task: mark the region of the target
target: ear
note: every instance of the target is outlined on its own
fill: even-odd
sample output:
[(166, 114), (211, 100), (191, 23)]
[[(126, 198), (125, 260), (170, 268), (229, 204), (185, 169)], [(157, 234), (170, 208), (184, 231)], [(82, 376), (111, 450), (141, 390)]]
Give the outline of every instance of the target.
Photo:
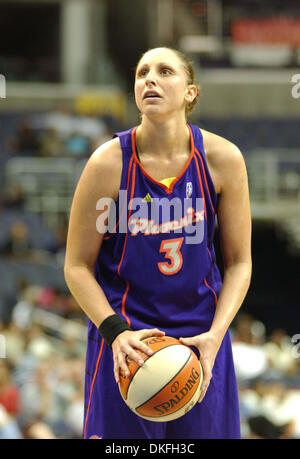
[(196, 85), (191, 84), (187, 86), (185, 94), (185, 100), (187, 103), (191, 103), (197, 96), (197, 94), (198, 90)]

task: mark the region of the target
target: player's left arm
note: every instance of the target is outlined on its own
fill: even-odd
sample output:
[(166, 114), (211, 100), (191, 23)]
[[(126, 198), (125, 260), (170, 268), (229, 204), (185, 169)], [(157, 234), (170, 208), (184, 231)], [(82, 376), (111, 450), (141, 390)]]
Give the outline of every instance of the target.
[(250, 284), (252, 268), (251, 251), (251, 216), (248, 183), (247, 172), (243, 156), (236, 146), (228, 142), (226, 145), (227, 161), (222, 160), (220, 165), (222, 170), (220, 184), (221, 189), (218, 206), (217, 213), (219, 228), (221, 250), (224, 267), (224, 276), (222, 288), (218, 300), (215, 315), (210, 331), (221, 341), (228, 328), (243, 302)]
[(215, 143), (216, 149), (212, 166), (212, 177), (219, 195), (217, 214), (219, 227), (220, 242), (224, 267), (224, 275), (223, 284), (219, 296), (213, 321), (209, 332), (182, 341), (188, 345), (196, 345), (200, 353), (200, 359), (203, 369), (204, 375), (201, 394), (199, 401), (203, 399), (209, 384), (212, 374), (212, 370), (216, 356), (224, 336), (237, 312), (242, 304), (248, 290), (250, 283), (252, 269), (251, 254), (251, 217), (247, 173), (243, 156), (237, 147), (224, 139), (218, 138)]

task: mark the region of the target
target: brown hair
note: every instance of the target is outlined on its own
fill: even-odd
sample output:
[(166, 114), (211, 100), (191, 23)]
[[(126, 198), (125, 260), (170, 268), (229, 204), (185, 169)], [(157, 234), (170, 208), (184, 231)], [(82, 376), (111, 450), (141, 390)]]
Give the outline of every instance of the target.
[[(180, 61), (187, 78), (187, 85), (196, 85), (197, 89), (197, 94), (193, 101), (187, 104), (186, 105), (185, 110), (186, 116), (190, 115), (194, 110), (200, 96), (200, 85), (195, 82), (195, 73), (194, 69), (193, 62), (188, 59), (185, 54), (180, 51), (179, 50), (167, 47), (161, 47), (161, 49), (172, 51), (177, 57)], [(148, 51), (144, 52), (140, 58), (136, 66), (135, 70), (136, 70), (141, 60), (145, 54), (153, 50), (148, 48)], [(152, 49), (158, 49), (157, 47)]]

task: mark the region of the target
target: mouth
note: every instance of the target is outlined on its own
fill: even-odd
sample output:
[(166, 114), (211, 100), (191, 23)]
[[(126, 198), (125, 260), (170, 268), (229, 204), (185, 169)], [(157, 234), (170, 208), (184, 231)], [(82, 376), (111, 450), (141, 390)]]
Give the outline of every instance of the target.
[(155, 91), (147, 91), (144, 96), (143, 98), (144, 100), (147, 99), (158, 99), (162, 97)]

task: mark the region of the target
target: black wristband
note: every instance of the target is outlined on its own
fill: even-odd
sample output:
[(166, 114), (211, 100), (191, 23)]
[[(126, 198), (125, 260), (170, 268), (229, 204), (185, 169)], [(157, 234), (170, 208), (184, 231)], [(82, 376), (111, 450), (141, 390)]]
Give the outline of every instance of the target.
[(132, 330), (128, 325), (118, 314), (114, 314), (114, 315), (109, 316), (105, 319), (104, 320), (99, 327), (98, 330), (100, 334), (104, 339), (110, 348), (111, 347), (114, 340), (119, 334), (126, 330)]

